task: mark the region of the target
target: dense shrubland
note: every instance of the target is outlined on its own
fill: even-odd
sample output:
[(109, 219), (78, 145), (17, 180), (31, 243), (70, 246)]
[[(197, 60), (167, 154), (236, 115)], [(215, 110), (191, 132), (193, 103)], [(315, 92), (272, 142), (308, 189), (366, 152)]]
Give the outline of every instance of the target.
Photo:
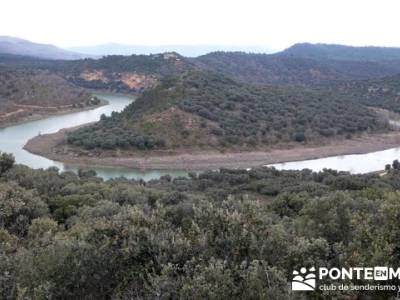
[[(215, 73), (205, 72), (190, 72), (178, 78), (167, 78), (158, 86), (144, 93), (121, 113), (116, 113), (109, 117), (103, 117), (99, 123), (77, 130), (69, 135), (68, 142), (88, 149), (99, 148), (106, 149), (129, 148), (144, 149), (173, 148), (184, 146), (196, 148), (203, 143), (210, 147), (228, 147), (249, 148), (262, 145), (273, 145), (280, 143), (317, 141), (325, 138), (337, 136), (350, 136), (361, 132), (382, 130), (386, 127), (371, 111), (353, 101), (340, 98), (331, 93), (316, 92), (297, 87), (256, 87), (237, 82), (227, 77)], [(185, 146), (185, 140), (190, 141)]]
[(57, 60), (43, 60), (20, 56), (0, 54), (0, 63), (13, 66), (22, 69), (43, 69), (58, 73), (63, 74), (70, 79), (81, 74), (84, 70), (103, 70), (107, 73), (134, 72), (164, 76), (170, 76), (191, 68), (193, 65), (190, 60), (176, 53), (167, 53), (169, 54), (139, 55), (133, 55), (129, 56), (115, 55), (105, 56), (99, 59), (83, 59), (71, 61)]
[(19, 70), (12, 68), (0, 66), (0, 98), (12, 104), (47, 106), (53, 107), (58, 106), (77, 104), (84, 104), (90, 100), (90, 96), (85, 90), (75, 87), (60, 77), (48, 72), (27, 70)]
[(310, 58), (306, 56), (289, 53), (284, 51), (276, 54), (255, 54), (240, 52), (216, 52), (207, 54), (199, 57), (195, 60), (198, 65), (205, 68), (220, 72), (235, 79), (256, 84), (265, 84), (294, 85), (313, 86), (316, 84), (333, 82), (339, 80), (360, 80), (394, 75), (400, 73), (400, 60), (388, 61), (370, 61), (359, 58), (358, 60), (322, 59), (315, 57)]
[(281, 52), (282, 56), (309, 58), (321, 61), (332, 60), (348, 61), (369, 62), (392, 63), (400, 60), (400, 48), (380, 47), (369, 46), (367, 47), (357, 47), (332, 44), (324, 44), (298, 43), (288, 48)]
[(376, 79), (365, 80), (359, 81), (343, 81), (321, 85), (319, 88), (322, 90), (329, 91), (339, 96), (339, 97), (351, 99), (362, 105), (381, 108), (400, 113), (399, 102), (400, 104), (400, 75)]
[[(188, 70), (199, 69), (215, 71), (245, 82), (255, 84), (303, 85), (312, 86), (319, 83), (330, 82), (338, 80), (357, 80), (375, 78), (394, 75), (400, 73), (400, 63), (398, 49), (378, 49), (343, 47), (347, 49), (337, 51), (335, 44), (322, 51), (313, 51), (320, 45), (311, 45), (311, 47), (303, 50), (296, 47), (274, 54), (259, 54), (239, 52), (214, 52), (195, 58), (187, 58), (175, 53), (165, 56), (163, 54), (122, 56), (118, 55), (107, 56), (100, 59), (85, 59), (74, 61), (62, 61), (42, 60), (10, 55), (0, 55), (0, 63), (16, 65), (22, 68), (45, 69), (62, 75), (68, 80), (78, 85), (91, 88), (97, 88), (121, 91), (128, 91), (127, 87), (120, 82), (114, 80), (100, 81), (87, 81), (79, 77), (82, 72), (88, 70), (103, 70), (108, 78), (112, 79), (115, 74), (126, 72), (135, 72), (159, 77), (179, 75)], [(381, 56), (379, 52), (386, 52)]]
[[(304, 266), (398, 266), (399, 189), (400, 173), (397, 168), (391, 168), (387, 175), (356, 175), (328, 170), (317, 173), (309, 171), (279, 171), (264, 167), (251, 170), (222, 170), (173, 179), (168, 176), (148, 182), (120, 179), (105, 182), (87, 171), (58, 174), (57, 169), (34, 170), (24, 166), (12, 166), (9, 156), (0, 156), (0, 299), (229, 299), (302, 299), (303, 293), (289, 294), (289, 284), (292, 270)], [(332, 299), (335, 295), (316, 292), (307, 296), (314, 299)], [(355, 297), (357, 292), (340, 292), (341, 297)], [(373, 299), (388, 299), (388, 294), (380, 292)]]

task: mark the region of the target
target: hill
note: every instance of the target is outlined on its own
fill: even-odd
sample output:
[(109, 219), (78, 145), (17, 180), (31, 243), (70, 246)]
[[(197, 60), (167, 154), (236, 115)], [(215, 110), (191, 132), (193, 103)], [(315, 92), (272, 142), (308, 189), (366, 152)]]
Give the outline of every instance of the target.
[(400, 48), (380, 47), (356, 47), (331, 44), (320, 44), (300, 43), (294, 45), (280, 53), (281, 55), (321, 60), (333, 60), (356, 61), (373, 61), (377, 62), (395, 60), (400, 60)]
[(89, 56), (82, 54), (65, 50), (49, 44), (42, 44), (30, 42), (30, 41), (18, 38), (5, 36), (0, 36), (0, 54), (10, 54), (17, 55), (34, 57), (42, 59), (61, 60), (75, 60), (84, 58)]
[(144, 89), (150, 88), (161, 78), (168, 76), (176, 76), (190, 70), (206, 70), (220, 73), (246, 83), (261, 85), (269, 84), (286, 85), (299, 85), (313, 87), (323, 83), (347, 80), (360, 80), (390, 76), (400, 73), (400, 60), (380, 61), (354, 61), (332, 60), (327, 59), (321, 60), (290, 56), (280, 53), (271, 55), (265, 54), (256, 54), (240, 52), (215, 52), (195, 58), (188, 58), (173, 52), (159, 54), (122, 56), (118, 55), (107, 56), (100, 59), (88, 59), (73, 61), (34, 60), (29, 58), (20, 56), (0, 55), (0, 63), (16, 65), (22, 68), (49, 70), (63, 77), (74, 84), (84, 87), (98, 89), (106, 89), (119, 92), (139, 92)]
[(11, 122), (18, 122), (34, 115), (45, 115), (75, 108), (90, 106), (99, 104), (97, 100), (93, 98), (85, 91), (72, 85), (59, 76), (43, 71), (37, 71), (17, 70), (0, 66), (0, 125), (7, 124)]
[(103, 117), (99, 123), (78, 130), (70, 134), (68, 140), (70, 144), (88, 148), (115, 149), (119, 148), (132, 149), (161, 149), (192, 148), (247, 149), (259, 146), (268, 146), (284, 143), (313, 141), (329, 137), (349, 135), (368, 130), (373, 131), (385, 128), (385, 124), (381, 124), (375, 115), (366, 108), (350, 101), (345, 101), (333, 94), (312, 91), (297, 87), (276, 87), (272, 86), (258, 87), (242, 83), (216, 73), (200, 71), (191, 71), (177, 77), (162, 80), (160, 84), (144, 93), (121, 113), (116, 113), (109, 117)]
[(290, 56), (280, 53), (271, 55), (261, 54), (251, 54), (239, 52), (217, 52), (198, 57), (196, 61), (200, 67), (211, 69), (225, 74), (242, 81), (259, 84), (285, 84), (310, 86), (325, 82), (341, 80), (360, 80), (394, 75), (400, 72), (400, 60), (383, 63), (366, 61), (352, 61), (330, 60), (329, 59), (319, 60), (308, 58)]
[(175, 52), (150, 55), (137, 55), (125, 56), (117, 55), (107, 56), (97, 60), (92, 59), (88, 59), (76, 61), (62, 61), (54, 62), (50, 61), (30, 62), (22, 64), (22, 67), (47, 70), (60, 75), (70, 82), (81, 87), (96, 89), (105, 89), (117, 92), (137, 93), (152, 87), (162, 78), (170, 76), (176, 76), (186, 71), (197, 68), (192, 61), (176, 53)]

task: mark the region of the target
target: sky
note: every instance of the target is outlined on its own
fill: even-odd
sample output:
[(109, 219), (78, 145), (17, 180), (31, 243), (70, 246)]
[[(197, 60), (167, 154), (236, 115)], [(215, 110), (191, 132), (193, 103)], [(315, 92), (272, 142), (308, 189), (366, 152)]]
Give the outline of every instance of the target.
[(333, 43), (360, 46), (370, 45), (383, 46), (400, 46), (400, 35), (397, 31), (400, 27), (400, 0), (229, 0), (111, 0), (0, 0), (0, 35), (15, 36), (37, 42), (54, 44), (62, 47), (85, 46), (112, 42), (135, 45), (240, 45), (263, 45), (275, 50), (280, 50), (298, 42)]

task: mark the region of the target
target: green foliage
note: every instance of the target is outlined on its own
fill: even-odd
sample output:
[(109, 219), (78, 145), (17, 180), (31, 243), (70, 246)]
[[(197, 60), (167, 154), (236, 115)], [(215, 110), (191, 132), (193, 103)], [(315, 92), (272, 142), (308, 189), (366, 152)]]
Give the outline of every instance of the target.
[(52, 74), (46, 71), (23, 69), (12, 67), (7, 67), (0, 65), (0, 123), (16, 122), (31, 115), (33, 113), (41, 113), (46, 114), (62, 109), (89, 106), (99, 104), (99, 100), (94, 97), (90, 97), (90, 94), (78, 87), (74, 86), (58, 75)]
[(43, 216), (47, 214), (47, 205), (31, 191), (24, 189), (13, 183), (8, 184), (0, 183), (0, 226), (6, 229), (10, 232), (18, 236), (22, 236), (26, 235), (31, 220)]
[[(304, 265), (330, 266), (398, 265), (400, 261), (398, 254), (400, 195), (397, 191), (400, 173), (397, 169), (392, 169), (385, 175), (372, 174), (356, 175), (328, 170), (317, 173), (309, 171), (280, 171), (264, 167), (248, 170), (230, 170), (210, 171), (184, 178), (164, 178), (147, 182), (123, 179), (115, 179), (105, 182), (89, 172), (80, 172), (79, 176), (69, 172), (58, 174), (57, 169), (35, 170), (16, 165), (2, 175), (0, 186), (0, 271), (0, 295), (2, 299), (210, 299), (290, 299), (289, 286), (292, 271)], [(314, 296), (319, 299), (329, 299), (333, 296), (319, 291)], [(365, 293), (343, 292), (340, 297), (357, 297)], [(380, 297), (387, 297), (391, 295), (379, 292)]]
[(5, 153), (1, 153), (0, 151), (0, 175), (1, 175), (10, 169), (11, 169), (15, 162), (15, 159), (13, 155), (11, 154)]
[(398, 104), (400, 93), (400, 75), (396, 75), (377, 79), (362, 80), (354, 81), (355, 80), (347, 81), (330, 82), (317, 86), (319, 90), (328, 91), (335, 94), (344, 99), (348, 99), (348, 101), (355, 101), (359, 104), (374, 108), (381, 108), (398, 113), (400, 112)]
[[(169, 78), (153, 89), (146, 92), (122, 112), (108, 117), (102, 117), (101, 121), (94, 125), (82, 128), (69, 134), (68, 143), (90, 149), (98, 148), (105, 149), (134, 149), (145, 150), (161, 148), (174, 148), (182, 146), (189, 136), (198, 136), (191, 141), (191, 147), (198, 147), (205, 143), (208, 147), (234, 147), (251, 148), (261, 145), (274, 145), (278, 143), (305, 142), (368, 131), (385, 130), (385, 124), (379, 121), (374, 113), (352, 101), (347, 101), (333, 95), (301, 88), (257, 87), (240, 83), (219, 74), (207, 72), (189, 72), (178, 78)], [(172, 122), (173, 112), (181, 111), (183, 121)]]
[(287, 56), (309, 58), (320, 60), (333, 60), (356, 61), (378, 61), (383, 62), (396, 60), (400, 60), (400, 51), (398, 48), (380, 47), (355, 47), (331, 44), (320, 44), (300, 43), (292, 46), (282, 52), (282, 54)]
[[(307, 86), (312, 86), (324, 83), (330, 83), (341, 80), (360, 80), (394, 75), (400, 72), (399, 50), (395, 49), (397, 60), (387, 60), (386, 56), (381, 56), (379, 62), (363, 59), (361, 54), (356, 54), (356, 59), (352, 60), (338, 56), (334, 57), (318, 57), (318, 55), (313, 55), (312, 51), (305, 51), (304, 56), (300, 53), (290, 53), (290, 51), (285, 51), (274, 54), (256, 54), (240, 52), (218, 52), (210, 53), (199, 57), (195, 60), (202, 67), (206, 66), (210, 70), (216, 71), (241, 81), (262, 84), (285, 84)], [(352, 54), (356, 53), (352, 48)]]

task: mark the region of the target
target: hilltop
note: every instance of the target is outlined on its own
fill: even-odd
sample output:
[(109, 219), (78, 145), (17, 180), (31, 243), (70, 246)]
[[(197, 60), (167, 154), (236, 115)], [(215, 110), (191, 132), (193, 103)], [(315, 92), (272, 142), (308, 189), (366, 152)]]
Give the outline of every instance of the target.
[(298, 43), (288, 48), (281, 52), (282, 55), (320, 60), (333, 60), (356, 61), (369, 61), (382, 62), (394, 60), (400, 60), (400, 48), (390, 47), (375, 47), (371, 46), (365, 47), (360, 47), (348, 46), (333, 44), (324, 44)]
[(106, 56), (100, 59), (88, 59), (69, 61), (33, 60), (27, 57), (21, 57), (10, 55), (5, 56), (0, 55), (0, 63), (16, 68), (38, 70), (36, 69), (45, 70), (58, 75), (75, 85), (86, 88), (107, 90), (117, 92), (132, 93), (136, 94), (155, 85), (159, 79), (170, 76), (175, 76), (189, 70), (198, 68), (191, 60), (174, 52), (150, 55), (136, 55), (126, 56), (118, 55)]
[(257, 146), (269, 146), (284, 143), (300, 143), (338, 136), (344, 136), (366, 131), (385, 130), (385, 124), (379, 122), (375, 114), (354, 102), (345, 101), (333, 94), (313, 91), (298, 87), (280, 87), (270, 86), (258, 87), (239, 82), (218, 73), (199, 71), (190, 71), (180, 76), (163, 80), (155, 87), (145, 92), (121, 113), (116, 113), (109, 117), (104, 117), (97, 124), (80, 129), (70, 134), (68, 140), (69, 144), (90, 149), (96, 148), (105, 149), (137, 149), (142, 150), (187, 148), (202, 149), (251, 149)]
[(146, 88), (151, 87), (151, 84), (139, 84), (137, 89), (128, 85), (125, 79), (134, 75), (143, 78), (142, 81), (158, 79), (168, 76), (176, 76), (190, 70), (203, 70), (217, 72), (246, 83), (261, 85), (268, 84), (313, 86), (323, 83), (344, 80), (359, 80), (390, 76), (400, 73), (400, 61), (383, 62), (365, 61), (319, 60), (299, 57), (290, 57), (282, 53), (274, 54), (258, 54), (239, 52), (215, 52), (195, 58), (188, 58), (174, 52), (161, 54), (121, 56), (116, 55), (104, 57), (97, 60), (90, 59), (70, 62), (48, 63), (42, 67), (53, 69), (75, 84), (85, 87), (98, 88), (105, 88), (120, 91), (138, 91), (141, 87)]
[(311, 86), (322, 83), (340, 80), (360, 80), (394, 75), (400, 72), (400, 60), (389, 63), (382, 63), (371, 61), (353, 61), (331, 60), (330, 59), (320, 60), (304, 57), (288, 56), (284, 52), (271, 55), (263, 54), (253, 54), (238, 52), (215, 52), (199, 57), (196, 61), (199, 65), (225, 74), (242, 81), (259, 84), (273, 84), (298, 85)]

